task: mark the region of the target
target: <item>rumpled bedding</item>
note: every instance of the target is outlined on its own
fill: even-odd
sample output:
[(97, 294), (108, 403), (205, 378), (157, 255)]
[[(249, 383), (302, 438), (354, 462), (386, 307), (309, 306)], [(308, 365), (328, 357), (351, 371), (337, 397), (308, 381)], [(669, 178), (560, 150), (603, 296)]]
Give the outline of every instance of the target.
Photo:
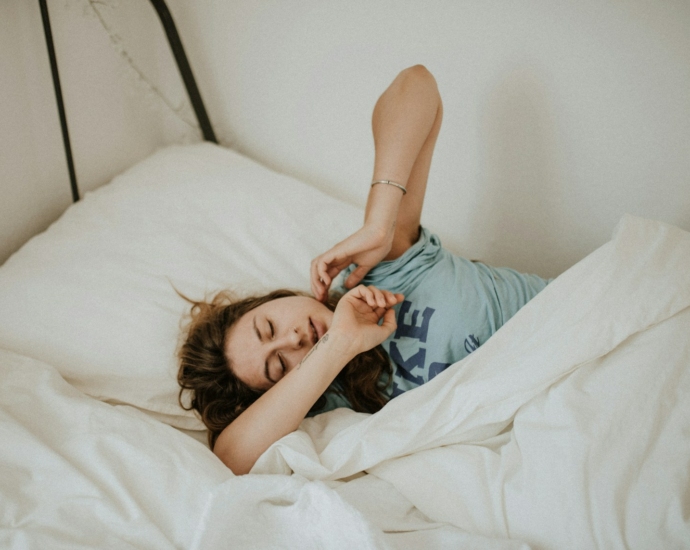
[(335, 480), (366, 470), (369, 478), (385, 480), (427, 517), (473, 533), (526, 541), (534, 548), (683, 548), (690, 544), (690, 234), (662, 224), (627, 216), (618, 226), (614, 239), (558, 278), (478, 350), (424, 386), (398, 397), (374, 416), (361, 415), (342, 409), (304, 422), (301, 430), (282, 439), (264, 454), (251, 472), (259, 473), (294, 472), (309, 479)]
[(241, 548), (482, 548), (486, 549), (649, 548), (685, 548), (690, 543), (690, 234), (657, 222), (626, 216), (617, 227), (613, 239), (555, 280), (482, 347), (422, 387), (398, 397), (373, 416), (341, 409), (304, 421), (298, 431), (273, 444), (247, 476), (235, 477), (202, 442), (159, 420), (138, 401), (127, 404), (82, 393), (95, 385), (77, 388), (65, 380), (67, 355), (56, 368), (42, 348), (33, 353), (27, 339), (21, 350), (0, 345), (0, 548)]

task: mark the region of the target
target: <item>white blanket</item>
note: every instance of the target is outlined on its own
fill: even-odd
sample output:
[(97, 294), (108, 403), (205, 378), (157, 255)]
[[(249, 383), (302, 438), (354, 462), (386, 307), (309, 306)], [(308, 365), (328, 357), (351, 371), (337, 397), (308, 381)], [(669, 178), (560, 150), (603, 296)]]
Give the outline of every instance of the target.
[(393, 400), (379, 414), (368, 416), (341, 410), (303, 422), (303, 429), (276, 443), (259, 461), (252, 472), (295, 472), (310, 479), (338, 479), (364, 470), (388, 482), (433, 521), (446, 522), (473, 533), (525, 540), (536, 548), (677, 548), (690, 546), (690, 308), (690, 234), (659, 223), (625, 217), (617, 229), (614, 239), (557, 279), (504, 326), (483, 347), (424, 386)]
[(300, 430), (282, 439), (264, 454), (249, 477), (235, 478), (204, 445), (134, 409), (106, 404), (86, 396), (64, 381), (52, 366), (16, 353), (0, 351), (0, 548), (490, 548), (677, 548), (689, 546), (690, 446), (690, 234), (662, 224), (626, 217), (611, 241), (553, 282), (480, 349), (421, 388), (398, 397), (374, 416), (339, 410), (303, 422)]

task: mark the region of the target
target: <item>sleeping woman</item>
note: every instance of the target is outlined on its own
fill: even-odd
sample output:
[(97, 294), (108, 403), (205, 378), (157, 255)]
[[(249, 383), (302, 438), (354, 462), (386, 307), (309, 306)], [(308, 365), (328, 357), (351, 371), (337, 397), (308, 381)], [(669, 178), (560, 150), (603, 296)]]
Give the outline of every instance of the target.
[(549, 282), (539, 277), (463, 259), (442, 248), (438, 237), (419, 224), (431, 161), (442, 118), (442, 103), (434, 77), (420, 64), (403, 70), (377, 100), (372, 117), (375, 152), (374, 169), (362, 228), (312, 261), (310, 277), (312, 294), (283, 290), (239, 300), (223, 291), (209, 302), (193, 302), (190, 321), (179, 354), (180, 400), (185, 390), (191, 390), (190, 409), (196, 409), (209, 431), (209, 444), (217, 456), (236, 474), (248, 473), (262, 453), (277, 440), (297, 429), (304, 418), (342, 407), (373, 414), (396, 396), (423, 384), (479, 347)]

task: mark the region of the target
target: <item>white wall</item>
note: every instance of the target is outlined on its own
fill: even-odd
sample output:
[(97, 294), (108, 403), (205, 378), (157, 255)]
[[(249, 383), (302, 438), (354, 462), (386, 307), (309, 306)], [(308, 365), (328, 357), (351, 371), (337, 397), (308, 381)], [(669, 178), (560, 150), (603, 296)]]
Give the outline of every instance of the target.
[(44, 48), (33, 36), (33, 24), (40, 30), (40, 17), (36, 3), (35, 9), (27, 9), (27, 3), (13, 2), (0, 2), (0, 116), (1, 125), (0, 138), (0, 263), (27, 239), (57, 217), (70, 202), (69, 183), (61, 150), (53, 145), (60, 139), (57, 116), (53, 116), (54, 108), (51, 104), (50, 71)]
[[(108, 181), (115, 175), (166, 143), (192, 139), (197, 135), (149, 93), (111, 44), (109, 36), (87, 0), (48, 0), (49, 8), (78, 181), (82, 194)], [(33, 235), (43, 230), (58, 217), (71, 202), (71, 193), (38, 1), (7, 0), (0, 3), (0, 151), (0, 263)], [(136, 55), (136, 60), (155, 85), (160, 85), (176, 107), (182, 102), (184, 94), (154, 11), (148, 3), (129, 0), (115, 10), (116, 3), (98, 3), (115, 31)]]
[(202, 62), (198, 68), (213, 121), (225, 142), (276, 169), (292, 174), (357, 204), (364, 203), (373, 162), (370, 116), (375, 99), (401, 68), (423, 62), (438, 78), (446, 114), (432, 169), (423, 221), (441, 234), (444, 244), (471, 257), (554, 276), (609, 239), (614, 225), (625, 211), (690, 228), (690, 2), (669, 0), (467, 1), (302, 0), (298, 1), (210, 0), (193, 3), (171, 0), (184, 34), (200, 38), (187, 46)]
[[(477, 259), (554, 276), (607, 240), (623, 212), (655, 218), (690, 229), (690, 2), (665, 0), (471, 1), (315, 0), (168, 0), (221, 142), (281, 171), (292, 174), (351, 202), (364, 204), (373, 161), (370, 115), (376, 98), (401, 68), (422, 62), (435, 74), (444, 99), (445, 117), (433, 165), (423, 219), (452, 249)], [(192, 131), (132, 78), (85, 0), (49, 0), (79, 176), (85, 189), (93, 188), (164, 143), (196, 139)], [(32, 1), (11, 0), (0, 5), (0, 92), (13, 101), (2, 101), (0, 185), (9, 201), (0, 206), (0, 227), (5, 255), (31, 234), (45, 226), (70, 200), (38, 10)], [(175, 107), (184, 96), (151, 7), (138, 0), (100, 1), (106, 22), (117, 32), (126, 51)]]

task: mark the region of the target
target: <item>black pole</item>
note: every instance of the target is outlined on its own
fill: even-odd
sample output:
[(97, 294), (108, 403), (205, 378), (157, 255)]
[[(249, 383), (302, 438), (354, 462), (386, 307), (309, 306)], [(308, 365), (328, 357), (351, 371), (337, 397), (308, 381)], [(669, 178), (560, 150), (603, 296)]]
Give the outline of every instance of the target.
[(202, 132), (204, 139), (211, 142), (218, 143), (207, 114), (199, 91), (189, 64), (180, 38), (171, 14), (164, 0), (150, 0), (156, 10), (163, 26), (179, 70), (183, 80), (191, 103), (194, 110)]
[(39, 0), (40, 7), (47, 46), (50, 61), (52, 76), (58, 109), (63, 141), (67, 162), (72, 194), (73, 202), (79, 201), (79, 193), (69, 137), (66, 115), (62, 94), (56, 57), (46, 0)]

